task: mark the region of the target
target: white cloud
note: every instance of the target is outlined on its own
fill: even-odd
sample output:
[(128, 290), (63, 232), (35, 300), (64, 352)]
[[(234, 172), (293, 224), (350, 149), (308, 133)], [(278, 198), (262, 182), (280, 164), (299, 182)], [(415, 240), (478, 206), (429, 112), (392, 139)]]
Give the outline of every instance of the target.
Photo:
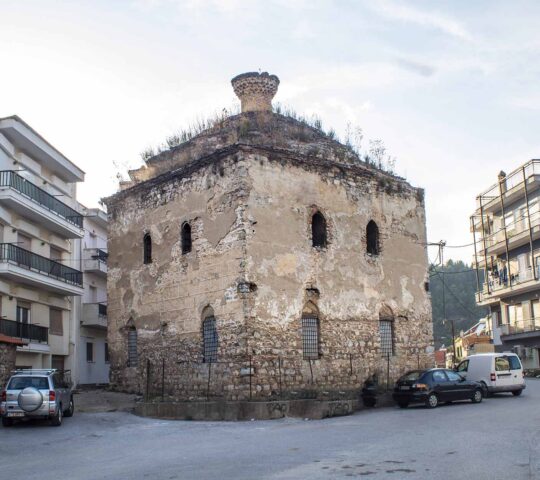
[(467, 41), (472, 41), (473, 37), (462, 24), (450, 17), (436, 13), (426, 11), (413, 8), (413, 7), (384, 0), (376, 2), (370, 2), (369, 5), (374, 11), (387, 18), (393, 19), (416, 24), (424, 27), (436, 29), (447, 34), (461, 39)]

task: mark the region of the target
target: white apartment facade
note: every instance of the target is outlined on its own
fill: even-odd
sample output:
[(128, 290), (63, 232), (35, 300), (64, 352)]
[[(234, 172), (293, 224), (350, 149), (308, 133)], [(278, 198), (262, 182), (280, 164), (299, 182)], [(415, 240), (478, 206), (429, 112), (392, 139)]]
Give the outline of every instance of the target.
[(84, 291), (83, 295), (78, 298), (81, 302), (78, 341), (78, 375), (77, 379), (79, 385), (86, 385), (107, 384), (109, 380), (109, 366), (107, 334), (107, 214), (99, 209), (84, 209), (84, 236), (79, 243), (79, 256), (82, 260)]
[(478, 288), (476, 299), (478, 305), (490, 307), (486, 326), (498, 351), (512, 350), (519, 355), (525, 368), (540, 369), (540, 160), (531, 160), (508, 174), (500, 172), (497, 182), (477, 197), (477, 209), (471, 218), (471, 230), (473, 234), (475, 250), (474, 264), (476, 268)]
[(25, 340), (26, 345), (17, 347), (16, 367), (72, 369), (72, 375), (77, 376), (77, 320), (80, 316), (81, 301), (77, 299), (83, 295), (83, 275), (80, 269), (81, 258), (76, 246), (84, 236), (83, 217), (76, 201), (77, 183), (84, 181), (84, 172), (74, 164), (16, 115), (0, 119), (0, 333)]

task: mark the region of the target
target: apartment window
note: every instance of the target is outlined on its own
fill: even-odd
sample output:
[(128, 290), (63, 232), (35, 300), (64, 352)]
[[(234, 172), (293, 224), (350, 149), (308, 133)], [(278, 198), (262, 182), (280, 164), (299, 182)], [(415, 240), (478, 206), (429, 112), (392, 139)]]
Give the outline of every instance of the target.
[(108, 344), (106, 341), (104, 344), (104, 359), (105, 363), (109, 363), (110, 362), (109, 357), (109, 351)]
[(91, 342), (86, 342), (86, 358), (87, 362), (94, 362), (94, 344)]
[(204, 319), (202, 324), (203, 336), (203, 363), (212, 363), (217, 361), (218, 335), (216, 321), (211, 307), (207, 307), (203, 313)]
[(20, 323), (26, 324), (30, 324), (30, 304), (26, 302), (19, 302), (17, 303), (16, 312), (16, 321)]
[(508, 323), (513, 326), (521, 324), (523, 320), (523, 315), (522, 304), (517, 304), (513, 305), (508, 305), (507, 307), (508, 319)]
[(314, 247), (325, 248), (327, 245), (327, 226), (325, 218), (321, 212), (316, 212), (312, 217), (312, 246)]
[(128, 367), (136, 367), (138, 364), (138, 358), (137, 331), (135, 327), (131, 327), (128, 331)]
[(144, 264), (147, 264), (152, 263), (152, 242), (151, 237), (149, 233), (148, 233), (144, 235), (143, 240), (143, 258)]
[(379, 255), (379, 230), (377, 224), (372, 220), (367, 224), (366, 231), (366, 247), (367, 253), (374, 256)]
[(31, 251), (31, 238), (23, 234), (19, 233), (18, 232), (17, 239), (17, 243), (19, 247), (27, 250)]
[(182, 254), (185, 254), (191, 252), (192, 248), (192, 243), (191, 228), (190, 223), (186, 222), (182, 225), (181, 232), (181, 240)]
[(62, 310), (53, 308), (50, 308), (49, 313), (49, 333), (54, 335), (58, 335), (63, 336), (63, 319)]
[(62, 251), (56, 248), (51, 246), (50, 249), (50, 259), (57, 262), (61, 262), (62, 260)]

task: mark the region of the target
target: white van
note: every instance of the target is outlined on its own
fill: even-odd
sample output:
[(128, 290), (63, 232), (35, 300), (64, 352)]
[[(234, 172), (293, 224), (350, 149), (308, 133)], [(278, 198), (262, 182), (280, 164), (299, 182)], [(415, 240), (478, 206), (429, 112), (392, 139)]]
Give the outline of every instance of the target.
[(505, 392), (510, 392), (515, 396), (519, 396), (526, 387), (523, 374), (523, 368), (519, 358), (516, 354), (509, 352), (502, 353), (488, 353), (472, 355), (468, 357), (457, 365), (456, 371), (470, 381), (476, 381), (482, 383), (484, 387), (484, 392), (486, 396), (492, 393)]

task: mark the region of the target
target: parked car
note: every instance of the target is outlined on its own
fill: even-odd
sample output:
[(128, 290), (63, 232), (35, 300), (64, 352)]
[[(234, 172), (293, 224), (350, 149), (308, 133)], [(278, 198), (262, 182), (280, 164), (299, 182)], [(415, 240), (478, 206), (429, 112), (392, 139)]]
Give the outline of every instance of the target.
[(482, 387), (479, 383), (472, 381), (468, 381), (457, 373), (448, 369), (435, 368), (435, 369), (409, 371), (397, 381), (393, 394), (394, 401), (402, 408), (406, 408), (409, 404), (416, 403), (422, 403), (431, 408), (435, 408), (441, 403), (447, 403), (460, 400), (470, 400), (474, 403), (480, 403), (483, 397), (482, 392)]
[(516, 354), (509, 352), (503, 353), (487, 353), (472, 355), (463, 360), (456, 368), (457, 372), (469, 380), (479, 382), (482, 384), (484, 395), (501, 392), (510, 392), (515, 396), (519, 396), (526, 387), (524, 377), (522, 365), (519, 358)]
[(74, 412), (73, 395), (68, 371), (59, 371), (52, 369), (46, 370), (19, 370), (14, 372), (0, 396), (0, 414), (3, 427), (11, 426), (15, 420), (30, 418), (45, 418), (50, 420), (50, 424), (54, 426), (61, 426), (63, 417), (71, 417)]

